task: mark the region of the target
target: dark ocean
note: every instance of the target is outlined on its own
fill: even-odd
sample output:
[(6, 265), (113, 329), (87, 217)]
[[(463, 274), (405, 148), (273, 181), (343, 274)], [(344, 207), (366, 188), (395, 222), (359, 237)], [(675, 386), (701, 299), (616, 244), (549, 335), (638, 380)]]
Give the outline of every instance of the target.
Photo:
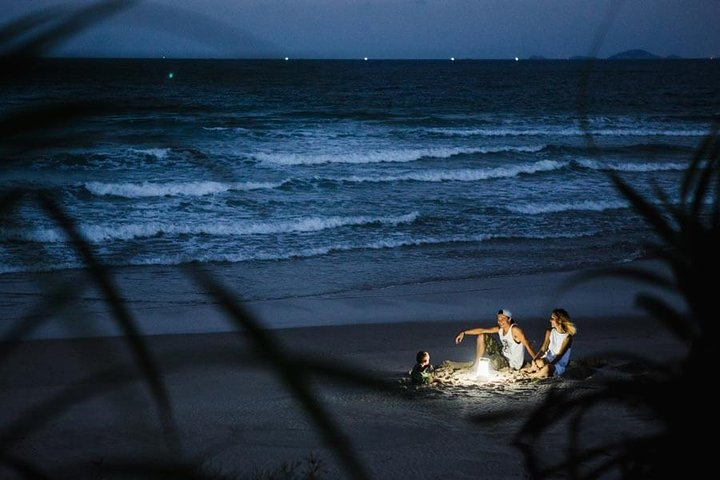
[[(646, 195), (659, 186), (675, 199), (686, 162), (720, 115), (720, 61), (602, 61), (593, 63), (562, 61), (298, 61), (47, 60), (24, 85), (3, 85), (0, 106), (4, 112), (46, 103), (86, 99), (100, 100), (109, 112), (67, 127), (67, 133), (83, 140), (2, 167), (0, 190), (21, 186), (55, 195), (77, 222), (103, 262), (112, 265), (232, 264), (243, 271), (244, 283), (233, 286), (247, 299), (274, 298), (440, 280), (576, 268), (627, 262), (644, 256), (641, 244), (652, 237), (648, 229), (609, 182), (608, 172), (615, 172)], [(81, 262), (61, 230), (37, 206), (27, 203), (0, 227), (0, 273), (80, 268)]]

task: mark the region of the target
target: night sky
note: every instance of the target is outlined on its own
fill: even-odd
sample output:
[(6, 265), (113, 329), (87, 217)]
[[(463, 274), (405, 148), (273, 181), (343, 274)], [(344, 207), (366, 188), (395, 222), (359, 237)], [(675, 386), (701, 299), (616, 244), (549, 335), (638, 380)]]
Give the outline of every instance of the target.
[[(613, 18), (596, 56), (604, 57), (629, 49), (644, 49), (661, 56), (673, 55), (698, 58), (717, 57), (720, 53), (720, 0), (337, 0), (176, 0), (143, 2), (76, 37), (53, 52), (57, 55), (116, 57), (202, 57), (219, 58), (254, 57), (333, 58), (483, 58), (500, 59), (536, 55), (553, 58), (592, 54), (593, 40), (608, 18)], [(4, 23), (35, 8), (69, 2), (0, 0)]]

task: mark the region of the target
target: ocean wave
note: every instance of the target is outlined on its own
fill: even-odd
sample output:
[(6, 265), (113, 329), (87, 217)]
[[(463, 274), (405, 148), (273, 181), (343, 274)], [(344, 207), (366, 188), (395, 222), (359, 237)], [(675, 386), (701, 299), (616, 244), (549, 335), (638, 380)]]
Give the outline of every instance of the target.
[(566, 167), (570, 163), (551, 160), (545, 160), (534, 163), (512, 166), (481, 169), (433, 170), (414, 172), (409, 172), (401, 175), (379, 176), (362, 176), (328, 177), (327, 180), (354, 183), (362, 183), (367, 182), (374, 183), (407, 181), (428, 182), (442, 182), (446, 181), (473, 182), (492, 179), (510, 178), (525, 174), (531, 174), (558, 170)]
[(699, 137), (703, 137), (708, 134), (708, 130), (695, 129), (633, 128), (604, 128), (587, 130), (576, 127), (546, 128), (535, 128), (530, 126), (526, 128), (519, 127), (513, 128), (431, 128), (426, 131), (447, 136), (472, 137), (500, 137), (531, 136), (550, 136), (571, 137), (582, 136), (588, 134), (595, 136), (613, 136), (618, 137), (641, 136)]
[(688, 163), (626, 163), (611, 163), (594, 160), (585, 160), (573, 160), (574, 163), (581, 167), (594, 170), (611, 171), (638, 172), (680, 171), (686, 170)]
[(269, 163), (285, 165), (313, 165), (333, 163), (359, 164), (380, 163), (404, 163), (417, 161), (424, 158), (435, 158), (442, 159), (464, 154), (482, 154), (508, 152), (512, 151), (534, 153), (542, 150), (545, 145), (535, 146), (510, 146), (471, 148), (454, 147), (399, 150), (386, 150), (351, 153), (329, 154), (264, 153), (255, 153), (254, 158), (259, 161)]
[[(598, 232), (579, 232), (581, 233), (508, 235), (494, 234), (478, 234), (422, 237), (423, 238), (388, 238), (364, 242), (348, 242), (316, 247), (304, 248), (281, 252), (256, 252), (221, 253), (211, 249), (205, 249), (202, 254), (178, 253), (162, 253), (147, 257), (126, 258), (120, 263), (109, 258), (106, 264), (115, 266), (138, 265), (174, 265), (197, 262), (202, 263), (212, 263), (219, 262), (238, 263), (252, 261), (280, 261), (301, 258), (310, 258), (339, 253), (355, 251), (389, 250), (403, 248), (485, 242), (495, 240), (535, 240), (574, 239), (595, 236)], [(69, 259), (61, 263), (26, 266), (12, 265), (0, 265), (0, 273), (59, 270), (84, 267), (80, 261)], [(0, 230), (0, 234), (6, 234)]]
[(151, 156), (159, 160), (165, 159), (171, 150), (170, 148), (151, 148), (143, 149), (131, 148), (127, 150), (132, 153), (138, 155), (136, 154)]
[(344, 243), (294, 250), (286, 252), (260, 253), (222, 253), (208, 252), (199, 256), (184, 258), (180, 255), (155, 257), (151, 259), (144, 259), (139, 263), (146, 264), (172, 264), (194, 262), (208, 263), (213, 262), (220, 262), (237, 263), (251, 261), (278, 261), (299, 258), (308, 258), (353, 251), (381, 250), (451, 244), (475, 243), (496, 240), (537, 240), (585, 238), (596, 234), (596, 232), (586, 232), (584, 233), (547, 235), (543, 234), (519, 235), (481, 234), (398, 239), (382, 239), (368, 242)]
[(226, 183), (209, 181), (199, 182), (157, 183), (144, 182), (140, 183), (114, 183), (88, 182), (83, 185), (86, 190), (97, 196), (112, 196), (128, 198), (160, 197), (169, 196), (202, 196), (222, 193), (233, 190), (244, 190), (271, 189), (280, 187), (284, 183), (252, 182), (243, 182)]
[[(185, 224), (150, 222), (142, 224), (94, 225), (81, 226), (80, 231), (86, 240), (92, 243), (100, 243), (112, 241), (123, 241), (167, 235), (172, 236), (187, 235), (235, 236), (288, 233), (314, 232), (348, 226), (385, 225), (393, 226), (414, 223), (419, 217), (419, 212), (412, 212), (404, 215), (390, 216), (313, 217), (263, 223), (257, 222), (240, 222), (229, 224), (204, 224), (191, 223)], [(51, 228), (39, 229), (0, 229), (0, 239), (4, 240), (46, 243), (60, 243), (69, 241), (62, 230)]]
[(224, 127), (216, 126), (214, 127), (202, 127), (203, 130), (210, 131), (222, 131), (220, 132), (230, 131), (238, 133), (250, 133), (254, 132), (250, 129), (242, 127)]
[(629, 208), (629, 203), (621, 201), (583, 201), (572, 203), (536, 203), (518, 206), (507, 206), (507, 210), (517, 213), (535, 215), (541, 214), (574, 211), (594, 211), (598, 212), (608, 210)]

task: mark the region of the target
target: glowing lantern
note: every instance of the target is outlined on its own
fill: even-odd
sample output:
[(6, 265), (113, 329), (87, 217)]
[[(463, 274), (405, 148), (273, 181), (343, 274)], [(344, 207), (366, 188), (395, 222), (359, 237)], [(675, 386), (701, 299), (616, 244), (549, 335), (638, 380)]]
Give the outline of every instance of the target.
[(488, 378), (490, 375), (490, 366), (489, 359), (485, 358), (478, 359), (476, 373), (477, 378)]

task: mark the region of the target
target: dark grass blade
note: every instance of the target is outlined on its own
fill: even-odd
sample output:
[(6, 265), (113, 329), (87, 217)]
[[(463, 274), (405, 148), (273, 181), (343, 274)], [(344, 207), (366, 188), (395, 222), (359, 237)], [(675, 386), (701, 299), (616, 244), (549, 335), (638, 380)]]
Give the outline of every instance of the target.
[(104, 296), (105, 300), (118, 324), (124, 333), (124, 337), (134, 354), (139, 367), (144, 372), (148, 385), (157, 405), (159, 415), (163, 424), (165, 436), (169, 446), (176, 451), (180, 451), (180, 445), (170, 403), (153, 356), (142, 340), (134, 320), (127, 308), (109, 272), (96, 259), (89, 244), (82, 238), (73, 221), (54, 201), (45, 196), (41, 196), (39, 200), (42, 207), (48, 214), (63, 230), (71, 240), (73, 245), (83, 260), (91, 276)]
[[(18, 439), (28, 436), (62, 414), (69, 409), (82, 402), (118, 389), (132, 382), (145, 381), (144, 374), (120, 358), (116, 363), (100, 371), (88, 375), (71, 384), (38, 405), (26, 411), (0, 432), (0, 452), (8, 450)], [(267, 368), (267, 360), (259, 357), (254, 353), (237, 348), (237, 344), (229, 344), (224, 348), (216, 348), (208, 351), (204, 345), (188, 348), (182, 348), (165, 352), (162, 357), (163, 371), (167, 373), (176, 373), (215, 365), (231, 368)], [(368, 375), (357, 374), (358, 368), (347, 365), (329, 369), (318, 367), (319, 360), (307, 360), (300, 357), (292, 357), (292, 362), (297, 364), (298, 371), (305, 371), (344, 380), (354, 385), (367, 386), (388, 385)], [(401, 396), (401, 392), (390, 390), (391, 395)]]
[(702, 164), (704, 158), (716, 158), (710, 153), (714, 149), (713, 145), (717, 145), (718, 126), (716, 122), (711, 128), (710, 132), (704, 138), (694, 153), (682, 182), (680, 190), (681, 198), (685, 200), (689, 199), (696, 187), (701, 170), (703, 169)]
[[(75, 142), (87, 142), (87, 138), (78, 134), (74, 135), (66, 130), (69, 126), (87, 118), (103, 115), (110, 112), (108, 107), (99, 102), (85, 101), (77, 101), (31, 107), (26, 107), (20, 110), (7, 113), (0, 118), (0, 134), (3, 140), (3, 144), (1, 152), (6, 157), (10, 154), (17, 157), (18, 152), (26, 154), (35, 150), (52, 146), (67, 146)], [(8, 161), (7, 157), (0, 161)]]
[(607, 381), (603, 388), (577, 396), (573, 396), (568, 392), (556, 390), (550, 391), (538, 408), (532, 413), (517, 435), (516, 440), (521, 443), (527, 443), (527, 439), (537, 437), (550, 427), (559, 421), (574, 414), (575, 409), (588, 410), (596, 405), (606, 402), (611, 402), (635, 406), (639, 402), (653, 408), (658, 408), (663, 399), (653, 399), (652, 396), (662, 392), (662, 388), (655, 383), (643, 383), (631, 381), (616, 381)]
[(718, 174), (717, 169), (718, 151), (720, 147), (720, 142), (718, 142), (717, 136), (714, 136), (709, 149), (707, 162), (705, 166), (699, 170), (695, 189), (693, 199), (691, 214), (695, 218), (699, 217), (705, 205), (705, 201), (713, 176)]
[(253, 341), (256, 353), (273, 367), (278, 375), (311, 418), (328, 446), (332, 448), (345, 468), (349, 476), (358, 480), (368, 478), (365, 467), (356, 456), (348, 440), (342, 433), (330, 414), (313, 394), (306, 377), (301, 369), (297, 369), (270, 332), (263, 329), (261, 324), (254, 319), (235, 299), (233, 295), (207, 274), (198, 269), (189, 271), (193, 279), (215, 298), (226, 312), (229, 318), (235, 325), (249, 334)]
[(53, 315), (57, 315), (69, 307), (73, 300), (79, 296), (86, 287), (84, 284), (80, 285), (76, 284), (71, 284), (61, 285), (50, 291), (44, 301), (36, 305), (31, 312), (25, 315), (10, 329), (0, 338), (0, 364), (19, 344), (18, 342), (27, 338), (29, 334), (44, 323), (49, 321)]
[(132, 368), (128, 367), (123, 369), (113, 368), (87, 378), (79, 383), (71, 385), (32, 408), (28, 409), (11, 423), (7, 424), (0, 434), (0, 452), (6, 451), (17, 441), (31, 434), (45, 425), (50, 421), (76, 405), (91, 398), (102, 395), (115, 389), (134, 379), (135, 372)]
[(5, 221), (7, 217), (4, 217), (15, 209), (25, 195), (24, 190), (20, 189), (13, 189), (0, 196), (0, 221)]
[(694, 324), (687, 316), (682, 314), (675, 310), (671, 305), (659, 298), (644, 294), (639, 294), (636, 300), (637, 305), (644, 309), (649, 313), (678, 338), (688, 344), (698, 337), (700, 333), (698, 325)]
[(4, 45), (10, 44), (18, 38), (39, 27), (55, 19), (65, 11), (63, 8), (56, 6), (33, 12), (16, 19), (0, 27), (0, 49)]
[(43, 55), (58, 44), (76, 35), (80, 32), (115, 14), (136, 4), (138, 0), (103, 0), (75, 10), (53, 26), (21, 43), (10, 52), (8, 56), (21, 57), (35, 57)]
[(30, 480), (47, 480), (52, 478), (46, 474), (33, 464), (27, 461), (8, 454), (0, 449), (0, 464), (15, 471), (24, 478)]
[[(717, 230), (720, 226), (720, 171), (718, 171), (715, 177), (714, 193), (711, 212), (710, 228), (713, 230)], [(718, 147), (715, 152), (712, 158), (716, 166), (720, 161), (720, 136), (716, 135), (716, 144)], [(720, 170), (717, 166), (715, 170)]]
[(655, 230), (668, 245), (677, 246), (677, 233), (666, 220), (658, 209), (640, 195), (617, 175), (613, 173), (608, 173), (616, 188), (629, 200), (637, 212), (641, 214), (645, 219)]
[(597, 150), (590, 130), (588, 118), (589, 104), (588, 99), (591, 97), (588, 95), (590, 79), (592, 75), (594, 68), (595, 59), (606, 36), (611, 27), (614, 20), (621, 7), (627, 0), (614, 0), (613, 7), (608, 10), (608, 14), (604, 17), (600, 27), (595, 30), (595, 34), (588, 55), (590, 59), (584, 62), (585, 70), (578, 83), (576, 99), (576, 109), (579, 119), (580, 128), (583, 133), (583, 138), (588, 149), (591, 154)]
[(595, 269), (585, 272), (574, 274), (568, 279), (562, 282), (558, 288), (559, 292), (566, 292), (580, 284), (596, 280), (600, 278), (615, 277), (623, 278), (639, 282), (665, 290), (672, 291), (677, 288), (673, 280), (662, 274), (654, 272), (650, 270), (638, 267), (621, 267), (610, 267)]

